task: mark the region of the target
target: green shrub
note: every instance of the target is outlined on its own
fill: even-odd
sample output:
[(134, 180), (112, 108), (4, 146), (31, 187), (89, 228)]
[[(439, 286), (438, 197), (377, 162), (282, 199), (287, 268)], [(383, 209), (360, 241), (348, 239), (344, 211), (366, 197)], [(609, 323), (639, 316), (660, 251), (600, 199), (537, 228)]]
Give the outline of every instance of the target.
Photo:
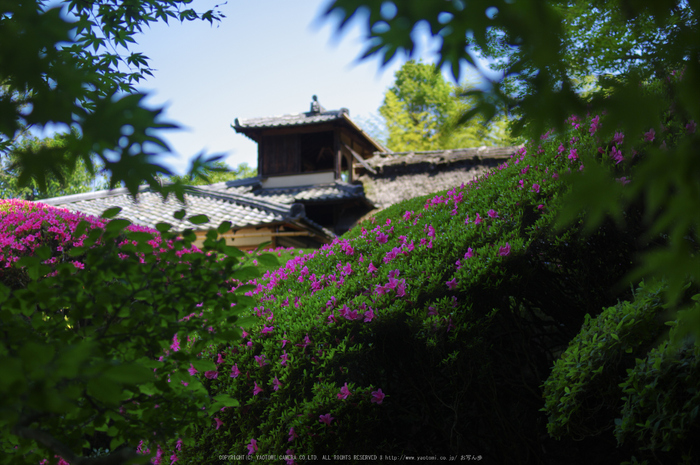
[(637, 359), (634, 367), (628, 371), (627, 379), (619, 385), (624, 394), (622, 398), (621, 417), (615, 420), (615, 436), (620, 444), (631, 443), (637, 449), (660, 459), (665, 463), (698, 463), (697, 440), (700, 430), (698, 415), (700, 408), (700, 348), (697, 344), (687, 343), (679, 350), (671, 348), (668, 341), (664, 341), (660, 346), (652, 349), (646, 357)]
[(607, 309), (593, 319), (587, 314), (582, 328), (556, 362), (551, 374), (543, 386), (545, 402), (544, 410), (548, 416), (548, 433), (558, 439), (566, 435), (578, 440), (590, 436), (594, 436), (612, 428), (620, 408), (622, 389), (618, 386), (626, 377), (627, 370), (633, 366), (636, 358), (644, 356), (655, 342), (664, 327), (662, 320), (664, 310), (661, 294), (663, 287), (661, 283), (650, 286), (641, 285), (637, 291), (633, 302), (625, 301)]
[[(640, 285), (633, 302), (621, 302), (594, 318), (587, 318), (581, 330), (555, 364), (551, 374), (543, 386), (549, 434), (556, 438), (571, 437), (578, 441), (595, 437), (599, 443), (615, 436), (618, 448), (624, 454), (633, 454), (631, 463), (697, 463), (696, 441), (700, 428), (697, 418), (700, 407), (698, 357), (700, 348), (687, 340), (678, 347), (671, 346), (668, 339), (660, 339), (667, 324), (677, 328), (678, 321), (664, 322), (668, 314), (662, 298), (666, 286), (663, 282), (650, 285)], [(693, 298), (700, 301), (700, 294)]]

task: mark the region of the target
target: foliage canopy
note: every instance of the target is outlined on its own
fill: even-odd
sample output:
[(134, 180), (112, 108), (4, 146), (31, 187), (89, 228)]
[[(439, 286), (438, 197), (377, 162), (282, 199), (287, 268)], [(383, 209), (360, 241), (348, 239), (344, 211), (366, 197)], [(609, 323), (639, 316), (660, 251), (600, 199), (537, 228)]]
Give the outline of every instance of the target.
[[(134, 36), (151, 23), (159, 21), (219, 21), (223, 15), (215, 9), (199, 13), (191, 8), (188, 0), (141, 0), (116, 4), (102, 0), (62, 2), (58, 5), (38, 0), (0, 3), (0, 153), (13, 152), (13, 169), (17, 170), (19, 187), (28, 186), (33, 179), (40, 190), (45, 190), (47, 172), (63, 184), (66, 168), (73, 168), (79, 159), (90, 169), (95, 158), (109, 174), (109, 187), (122, 184), (134, 195), (143, 181), (166, 194), (184, 195), (184, 188), (179, 182), (162, 188), (157, 178), (171, 174), (169, 170), (155, 162), (155, 157), (169, 148), (153, 131), (176, 128), (174, 124), (161, 121), (160, 110), (148, 110), (142, 104), (144, 96), (135, 92), (134, 86), (152, 73), (146, 56), (128, 49), (135, 43)], [(29, 128), (41, 131), (49, 122), (65, 130), (65, 156), (57, 156), (56, 151), (47, 145), (31, 151), (19, 144)], [(193, 161), (191, 172), (196, 173), (209, 162), (201, 156)]]
[[(657, 149), (632, 171), (630, 188), (619, 196), (610, 196), (615, 182), (608, 171), (595, 168), (594, 153), (582, 154), (590, 170), (576, 180), (562, 217), (567, 223), (585, 211), (590, 228), (596, 227), (608, 214), (619, 218), (624, 208), (637, 202), (644, 203), (650, 235), (662, 234), (669, 239), (659, 248), (644, 255), (634, 275), (669, 278), (667, 296), (672, 303), (678, 300), (686, 277), (697, 284), (700, 273), (700, 214), (700, 159), (697, 155), (700, 137), (695, 128), (700, 118), (700, 4), (697, 0), (581, 1), (509, 1), (467, 2), (460, 0), (440, 2), (385, 2), (333, 0), (327, 13), (341, 16), (340, 30), (361, 11), (370, 11), (367, 17), (368, 45), (364, 56), (379, 56), (386, 62), (399, 53), (413, 53), (415, 46), (414, 30), (418, 23), (427, 24), (432, 35), (440, 40), (437, 49), (438, 67), (449, 66), (455, 77), (459, 78), (461, 65), (465, 62), (478, 72), (473, 52), (478, 52), (502, 71), (502, 78), (491, 82), (489, 88), (470, 93), (479, 103), (463, 117), (467, 119), (480, 113), (487, 119), (496, 114), (497, 107), (504, 106), (519, 116), (518, 130), (526, 130), (528, 137), (534, 140), (551, 128), (562, 132), (570, 115), (607, 114), (613, 123), (600, 127), (600, 138), (608, 141), (618, 132), (626, 135), (623, 151), (631, 152), (633, 146), (651, 130), (658, 134), (665, 132), (667, 122), (660, 117), (667, 108), (688, 128), (688, 137), (676, 146)], [(646, 85), (655, 80), (668, 83), (668, 93), (648, 92)], [(592, 92), (580, 92), (587, 76), (594, 76), (595, 86)]]

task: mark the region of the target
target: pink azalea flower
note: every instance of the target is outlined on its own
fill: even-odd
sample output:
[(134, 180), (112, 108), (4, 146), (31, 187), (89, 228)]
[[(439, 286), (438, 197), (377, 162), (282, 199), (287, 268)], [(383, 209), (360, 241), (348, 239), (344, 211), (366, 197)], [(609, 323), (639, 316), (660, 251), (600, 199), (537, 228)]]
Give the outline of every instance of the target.
[(353, 309), (354, 310), (349, 310), (343, 315), (344, 317), (345, 318), (352, 321), (353, 320), (358, 319), (361, 317), (358, 315), (358, 311)]
[(401, 280), (397, 282), (396, 289), (395, 288), (397, 296), (402, 297), (406, 295), (405, 279), (401, 279)]
[(372, 397), (371, 401), (372, 403), (376, 403), (379, 405), (381, 405), (385, 397), (385, 395), (380, 388), (376, 391), (371, 392)]
[(239, 376), (240, 374), (240, 372), (237, 366), (237, 364), (234, 364), (234, 365), (231, 372), (230, 377), (235, 378)]
[(217, 359), (216, 364), (220, 364), (224, 361), (221, 353), (218, 353), (217, 355)]
[(507, 244), (503, 247), (500, 247), (499, 250), (498, 254), (501, 256), (507, 256), (510, 254), (511, 248), (510, 244), (509, 243), (505, 243)]
[(649, 142), (653, 142), (655, 137), (655, 130), (652, 128), (644, 134), (644, 140)]
[(218, 371), (214, 370), (210, 370), (212, 371), (206, 371), (204, 374), (207, 379), (216, 379), (218, 376)]
[(491, 209), (487, 213), (490, 218), (497, 218), (498, 216), (497, 212), (495, 210)]
[(198, 372), (194, 367), (193, 364), (191, 364), (189, 369), (188, 370), (188, 371), (192, 377), (193, 376)]
[(620, 182), (622, 185), (626, 185), (626, 184), (630, 183), (630, 180), (625, 177), (620, 177), (622, 178), (616, 178), (616, 181)]
[(371, 261), (368, 267), (368, 273), (372, 273), (376, 271), (377, 271), (377, 269), (373, 264)]
[(453, 278), (453, 279), (446, 282), (447, 287), (451, 290), (453, 290), (457, 288), (457, 282), (456, 278)]
[(218, 430), (223, 424), (223, 422), (217, 417), (214, 418), (214, 419), (216, 423), (216, 430)]
[(342, 388), (341, 387), (340, 393), (336, 394), (339, 399), (347, 399), (347, 397), (351, 395), (351, 391), (350, 393), (347, 383), (347, 381)]
[(574, 148), (570, 149), (570, 153), (568, 157), (570, 160), (574, 161), (578, 159), (577, 149), (572, 149)]
[(391, 251), (387, 252), (387, 253), (383, 259), (384, 263), (387, 264), (397, 257), (397, 255), (401, 252), (399, 248), (394, 247)]
[(271, 334), (274, 330), (274, 326), (264, 326), (261, 332), (263, 335), (267, 334)]
[(535, 193), (539, 193), (540, 191), (540, 185), (538, 184), (533, 184), (532, 189)]
[(180, 347), (179, 341), (178, 340), (177, 335), (176, 333), (173, 337), (173, 341), (170, 347), (174, 352), (175, 352), (179, 351)]
[(364, 315), (364, 322), (371, 322), (374, 317), (374, 313), (372, 308), (370, 306), (370, 309), (365, 312)]
[(268, 361), (266, 360), (266, 356), (263, 354), (259, 356), (254, 356), (254, 358), (260, 367), (262, 367), (266, 365), (268, 365)]
[(282, 366), (286, 366), (287, 364), (288, 358), (288, 354), (286, 354), (286, 351), (283, 351), (283, 354), (280, 356), (281, 362), (280, 362)]
[(470, 246), (464, 256), (465, 259), (470, 258), (472, 258), (474, 255), (473, 250)]
[(692, 134), (695, 133), (697, 126), (694, 120), (690, 120), (686, 125), (685, 127), (686, 131), (688, 134)]
[(171, 460), (171, 464), (169, 465), (172, 465), (178, 461), (179, 460), (176, 454), (174, 453), (173, 453), (170, 458)]
[(295, 432), (293, 427), (291, 427), (289, 431), (289, 435), (288, 442), (290, 442), (299, 437), (296, 432)]
[(281, 385), (280, 381), (278, 379), (276, 375), (275, 378), (273, 380), (273, 389), (274, 391), (278, 391)]
[(624, 159), (621, 152), (615, 146), (614, 148), (613, 146), (611, 155), (614, 160), (615, 160), (617, 164), (621, 163)]
[(327, 414), (319, 416), (319, 421), (326, 424), (328, 426), (330, 426), (331, 421), (335, 418), (333, 417), (332, 417), (330, 413), (327, 413)]
[(619, 145), (623, 143), (624, 138), (624, 134), (620, 132), (615, 132), (613, 140), (614, 143), (619, 146)]
[(251, 439), (251, 442), (247, 445), (248, 451), (248, 455), (251, 455), (258, 450), (257, 442), (255, 439)]
[(293, 465), (296, 463), (293, 458), (294, 454), (294, 450), (288, 449), (286, 451), (286, 455), (289, 456), (293, 456), (291, 457), (286, 459), (285, 463), (287, 464), (285, 465)]
[(254, 382), (254, 387), (253, 394), (254, 396), (264, 391), (257, 385), (257, 382)]

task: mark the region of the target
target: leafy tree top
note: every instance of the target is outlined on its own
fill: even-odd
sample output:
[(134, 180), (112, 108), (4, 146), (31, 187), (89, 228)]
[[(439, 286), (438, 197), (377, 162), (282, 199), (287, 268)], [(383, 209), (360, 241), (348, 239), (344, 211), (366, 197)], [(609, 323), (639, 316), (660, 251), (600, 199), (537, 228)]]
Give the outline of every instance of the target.
[(447, 81), (435, 65), (409, 60), (396, 72), (394, 85), (387, 90), (383, 103), (379, 110), (386, 122), (388, 135), (387, 146), (397, 152), (460, 148), (500, 144), (507, 145), (504, 135), (504, 120), (489, 126), (483, 124), (483, 120), (473, 121), (465, 125), (458, 125), (460, 118), (475, 102), (464, 94), (468, 88), (457, 86)]
[(83, 159), (77, 159), (74, 166), (68, 165), (61, 169), (61, 180), (51, 173), (46, 176), (46, 186), (42, 189), (35, 180), (30, 180), (29, 185), (20, 187), (18, 180), (15, 151), (22, 151), (27, 154), (36, 153), (42, 150), (51, 150), (57, 159), (67, 159), (65, 136), (59, 134), (51, 138), (40, 139), (32, 137), (24, 137), (6, 157), (0, 157), (3, 161), (0, 167), (0, 198), (23, 198), (29, 200), (36, 200), (66, 195), (88, 192), (107, 188), (108, 184), (103, 175), (92, 163), (88, 166)]

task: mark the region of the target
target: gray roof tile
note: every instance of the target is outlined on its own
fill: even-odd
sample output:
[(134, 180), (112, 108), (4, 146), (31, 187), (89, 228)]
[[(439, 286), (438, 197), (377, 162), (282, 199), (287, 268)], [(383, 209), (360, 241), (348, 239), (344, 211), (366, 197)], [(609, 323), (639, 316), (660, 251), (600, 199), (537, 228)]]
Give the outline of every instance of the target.
[(236, 119), (233, 127), (238, 131), (244, 131), (247, 129), (255, 129), (305, 125), (342, 120), (344, 115), (349, 112), (345, 109), (330, 111), (324, 111), (320, 113), (310, 112), (268, 117), (264, 117), (245, 119)]
[[(124, 188), (111, 191), (104, 191), (60, 197), (42, 200), (42, 202), (71, 210), (98, 216), (105, 210), (112, 207), (123, 208), (118, 217), (130, 220), (134, 223), (153, 228), (160, 222), (167, 222), (174, 226), (173, 230), (180, 231), (190, 228), (198, 229), (216, 227), (223, 221), (231, 221), (235, 228), (277, 223), (299, 219), (299, 215), (292, 215), (292, 204), (281, 204), (265, 199), (257, 199), (253, 196), (219, 192), (185, 193), (185, 205), (171, 197), (164, 201), (161, 195), (143, 188), (136, 200), (132, 199)], [(188, 217), (204, 213), (211, 221), (201, 227), (194, 225), (185, 219), (181, 221), (174, 218), (173, 214), (184, 207)]]
[(339, 181), (327, 184), (282, 188), (271, 188), (263, 189), (258, 177), (249, 179), (218, 183), (201, 187), (205, 190), (231, 194), (245, 195), (287, 205), (294, 203), (332, 202), (366, 198), (362, 186)]

